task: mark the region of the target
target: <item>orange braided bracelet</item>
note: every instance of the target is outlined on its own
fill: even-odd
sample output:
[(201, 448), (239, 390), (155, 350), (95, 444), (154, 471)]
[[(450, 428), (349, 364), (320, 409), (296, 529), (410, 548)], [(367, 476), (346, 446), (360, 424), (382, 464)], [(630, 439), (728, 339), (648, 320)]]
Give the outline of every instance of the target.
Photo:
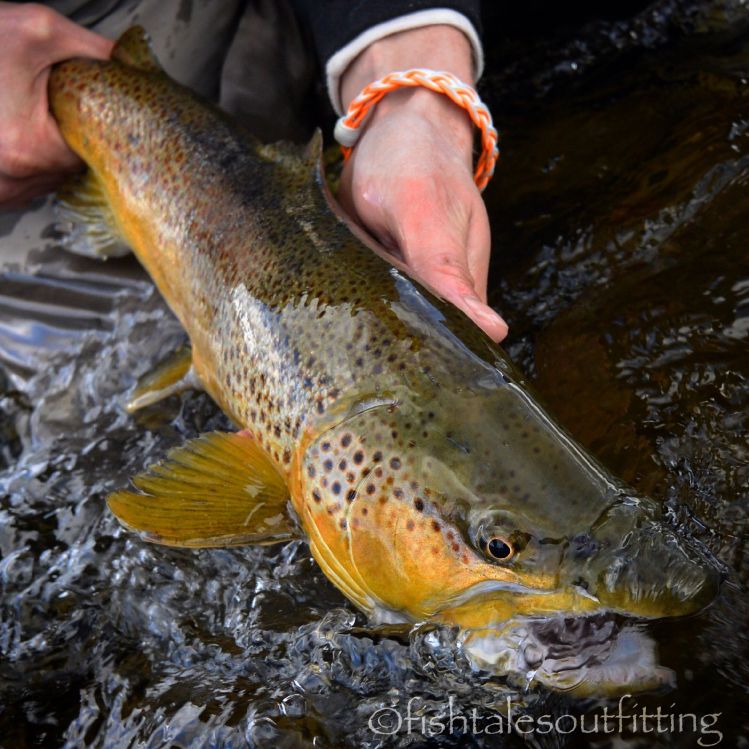
[(421, 86), (433, 91), (447, 95), (454, 103), (466, 110), (472, 121), (481, 131), (482, 153), (477, 163), (474, 178), (479, 190), (483, 191), (492, 175), (499, 155), (497, 144), (498, 136), (488, 109), (478, 96), (475, 90), (450, 73), (418, 68), (405, 71), (394, 72), (366, 86), (358, 96), (352, 100), (345, 115), (337, 121), (334, 133), (336, 140), (341, 144), (344, 160), (348, 159), (352, 149), (361, 133), (360, 128), (371, 108), (389, 92), (401, 87), (414, 87)]

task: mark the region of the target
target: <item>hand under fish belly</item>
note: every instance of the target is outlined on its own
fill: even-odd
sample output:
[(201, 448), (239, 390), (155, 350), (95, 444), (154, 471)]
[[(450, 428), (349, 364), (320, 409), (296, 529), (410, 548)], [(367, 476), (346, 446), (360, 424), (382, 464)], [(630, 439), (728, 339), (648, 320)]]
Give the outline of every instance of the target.
[[(550, 419), (502, 351), (463, 314), (420, 287), (350, 230), (333, 209), (319, 167), (319, 139), (302, 154), (282, 146), (261, 146), (226, 116), (169, 79), (154, 59), (143, 31), (135, 28), (118, 41), (110, 61), (74, 60), (57, 65), (50, 78), (50, 103), (66, 141), (90, 169), (60, 196), (65, 220), (77, 227), (69, 236), (70, 249), (104, 256), (132, 248), (189, 334), (191, 346), (161, 368), (137, 392), (131, 404), (136, 409), (186, 387), (202, 386), (238, 425), (238, 432), (206, 434), (166, 455), (165, 460), (134, 479), (135, 490), (113, 493), (108, 505), (123, 524), (156, 543), (193, 547), (279, 542), (302, 535), (325, 574), (352, 602), (376, 620), (390, 622), (434, 621), (461, 628), (465, 652), (481, 667), (510, 668), (502, 653), (510, 621), (606, 614), (652, 619), (690, 614), (710, 603), (719, 585), (719, 572), (694, 543), (663, 522), (659, 506), (615, 479)], [(608, 651), (613, 660), (597, 684), (603, 692), (637, 684), (651, 686), (654, 661), (644, 641), (627, 635)], [(570, 688), (548, 677), (548, 685)]]

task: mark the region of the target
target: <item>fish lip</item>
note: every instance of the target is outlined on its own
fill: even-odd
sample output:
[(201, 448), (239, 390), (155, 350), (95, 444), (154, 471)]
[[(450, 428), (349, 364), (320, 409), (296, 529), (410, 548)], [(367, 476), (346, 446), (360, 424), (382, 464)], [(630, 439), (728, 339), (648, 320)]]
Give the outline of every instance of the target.
[[(506, 593), (514, 595), (541, 597), (554, 595), (560, 592), (560, 587), (545, 589), (533, 588), (517, 582), (498, 580), (484, 580), (467, 587), (448, 600), (439, 610), (447, 611), (470, 603), (492, 593)], [(674, 614), (651, 614), (633, 611), (627, 608), (611, 604), (582, 586), (574, 584), (567, 588), (581, 598), (586, 599), (595, 605), (597, 614), (604, 614), (624, 617), (631, 622), (648, 622), (656, 620), (689, 617), (697, 614), (712, 604), (714, 596), (700, 606), (697, 610)], [(556, 611), (556, 615), (578, 618), (590, 617), (592, 612), (575, 611)]]
[[(545, 596), (554, 594), (559, 592), (559, 588), (541, 589), (529, 587), (521, 583), (498, 580), (486, 580), (473, 584), (454, 596), (448, 603), (448, 607), (460, 606), (482, 596), (487, 593), (498, 592), (504, 592), (523, 595)], [(572, 584), (571, 588), (579, 596), (600, 604), (599, 598), (581, 586)]]
[[(644, 554), (628, 557), (614, 556), (599, 574), (597, 593), (604, 606), (612, 610), (621, 610), (629, 616), (647, 619), (674, 618), (701, 612), (717, 598), (722, 582), (721, 570), (690, 539), (682, 537), (671, 528), (664, 528), (658, 536), (667, 540), (671, 545), (661, 548), (648, 542), (648, 538), (641, 538), (638, 545)], [(657, 562), (656, 554), (662, 560), (659, 575), (648, 574), (646, 569)], [(652, 601), (653, 613), (638, 612), (639, 607), (648, 601)], [(619, 605), (614, 601), (624, 593), (629, 601)], [(656, 611), (658, 603), (665, 608), (663, 613)], [(646, 571), (642, 575), (643, 565)]]
[(531, 588), (520, 583), (500, 580), (485, 580), (473, 584), (458, 593), (450, 599), (443, 609), (447, 609), (457, 607), (465, 604), (487, 593), (498, 592), (502, 592), (523, 595), (538, 595), (540, 596), (552, 594), (557, 591), (553, 589), (546, 590)]
[[(575, 619), (589, 615), (593, 612), (572, 607), (560, 609), (553, 605), (546, 606), (542, 603), (544, 599), (550, 600), (561, 591), (557, 586), (547, 589), (533, 588), (518, 582), (495, 580), (484, 580), (466, 587), (433, 610), (433, 614), (450, 617), (451, 613), (459, 610), (464, 606), (469, 606), (475, 602), (480, 606), (483, 601), (490, 608), (492, 604), (492, 594), (502, 594), (521, 597), (526, 599), (533, 598), (536, 602), (535, 607), (539, 610), (534, 614), (522, 614), (531, 619), (534, 615), (543, 618), (554, 616), (564, 616)], [(603, 605), (596, 596), (579, 586), (570, 586), (569, 590), (576, 596), (589, 602), (597, 613), (615, 614), (620, 613)], [(496, 616), (489, 616), (483, 626), (494, 627), (506, 620), (507, 616), (501, 616), (494, 612)]]

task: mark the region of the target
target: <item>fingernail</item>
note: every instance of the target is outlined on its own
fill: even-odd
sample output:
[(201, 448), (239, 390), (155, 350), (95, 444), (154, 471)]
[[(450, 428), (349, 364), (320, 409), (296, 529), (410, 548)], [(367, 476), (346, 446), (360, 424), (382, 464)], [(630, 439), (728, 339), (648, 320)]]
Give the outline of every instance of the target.
[(480, 300), (477, 296), (469, 295), (462, 296), (462, 298), (472, 318), (482, 327), (486, 325), (496, 329), (498, 326), (501, 330), (500, 339), (506, 335), (508, 326), (501, 316)]
[(488, 322), (497, 322), (502, 323), (504, 322), (500, 316), (478, 298), (478, 297), (470, 295), (465, 295), (462, 299), (472, 314), (485, 320)]

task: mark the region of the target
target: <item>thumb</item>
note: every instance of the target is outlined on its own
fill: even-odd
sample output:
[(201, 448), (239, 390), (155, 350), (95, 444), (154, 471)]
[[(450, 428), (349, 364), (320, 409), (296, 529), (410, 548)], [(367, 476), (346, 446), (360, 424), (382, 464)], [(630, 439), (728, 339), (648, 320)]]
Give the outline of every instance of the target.
[(110, 57), (114, 42), (70, 20), (58, 12), (41, 5), (30, 5), (26, 11), (26, 28), (38, 61), (43, 68), (64, 60), (76, 57), (87, 57), (105, 59)]

